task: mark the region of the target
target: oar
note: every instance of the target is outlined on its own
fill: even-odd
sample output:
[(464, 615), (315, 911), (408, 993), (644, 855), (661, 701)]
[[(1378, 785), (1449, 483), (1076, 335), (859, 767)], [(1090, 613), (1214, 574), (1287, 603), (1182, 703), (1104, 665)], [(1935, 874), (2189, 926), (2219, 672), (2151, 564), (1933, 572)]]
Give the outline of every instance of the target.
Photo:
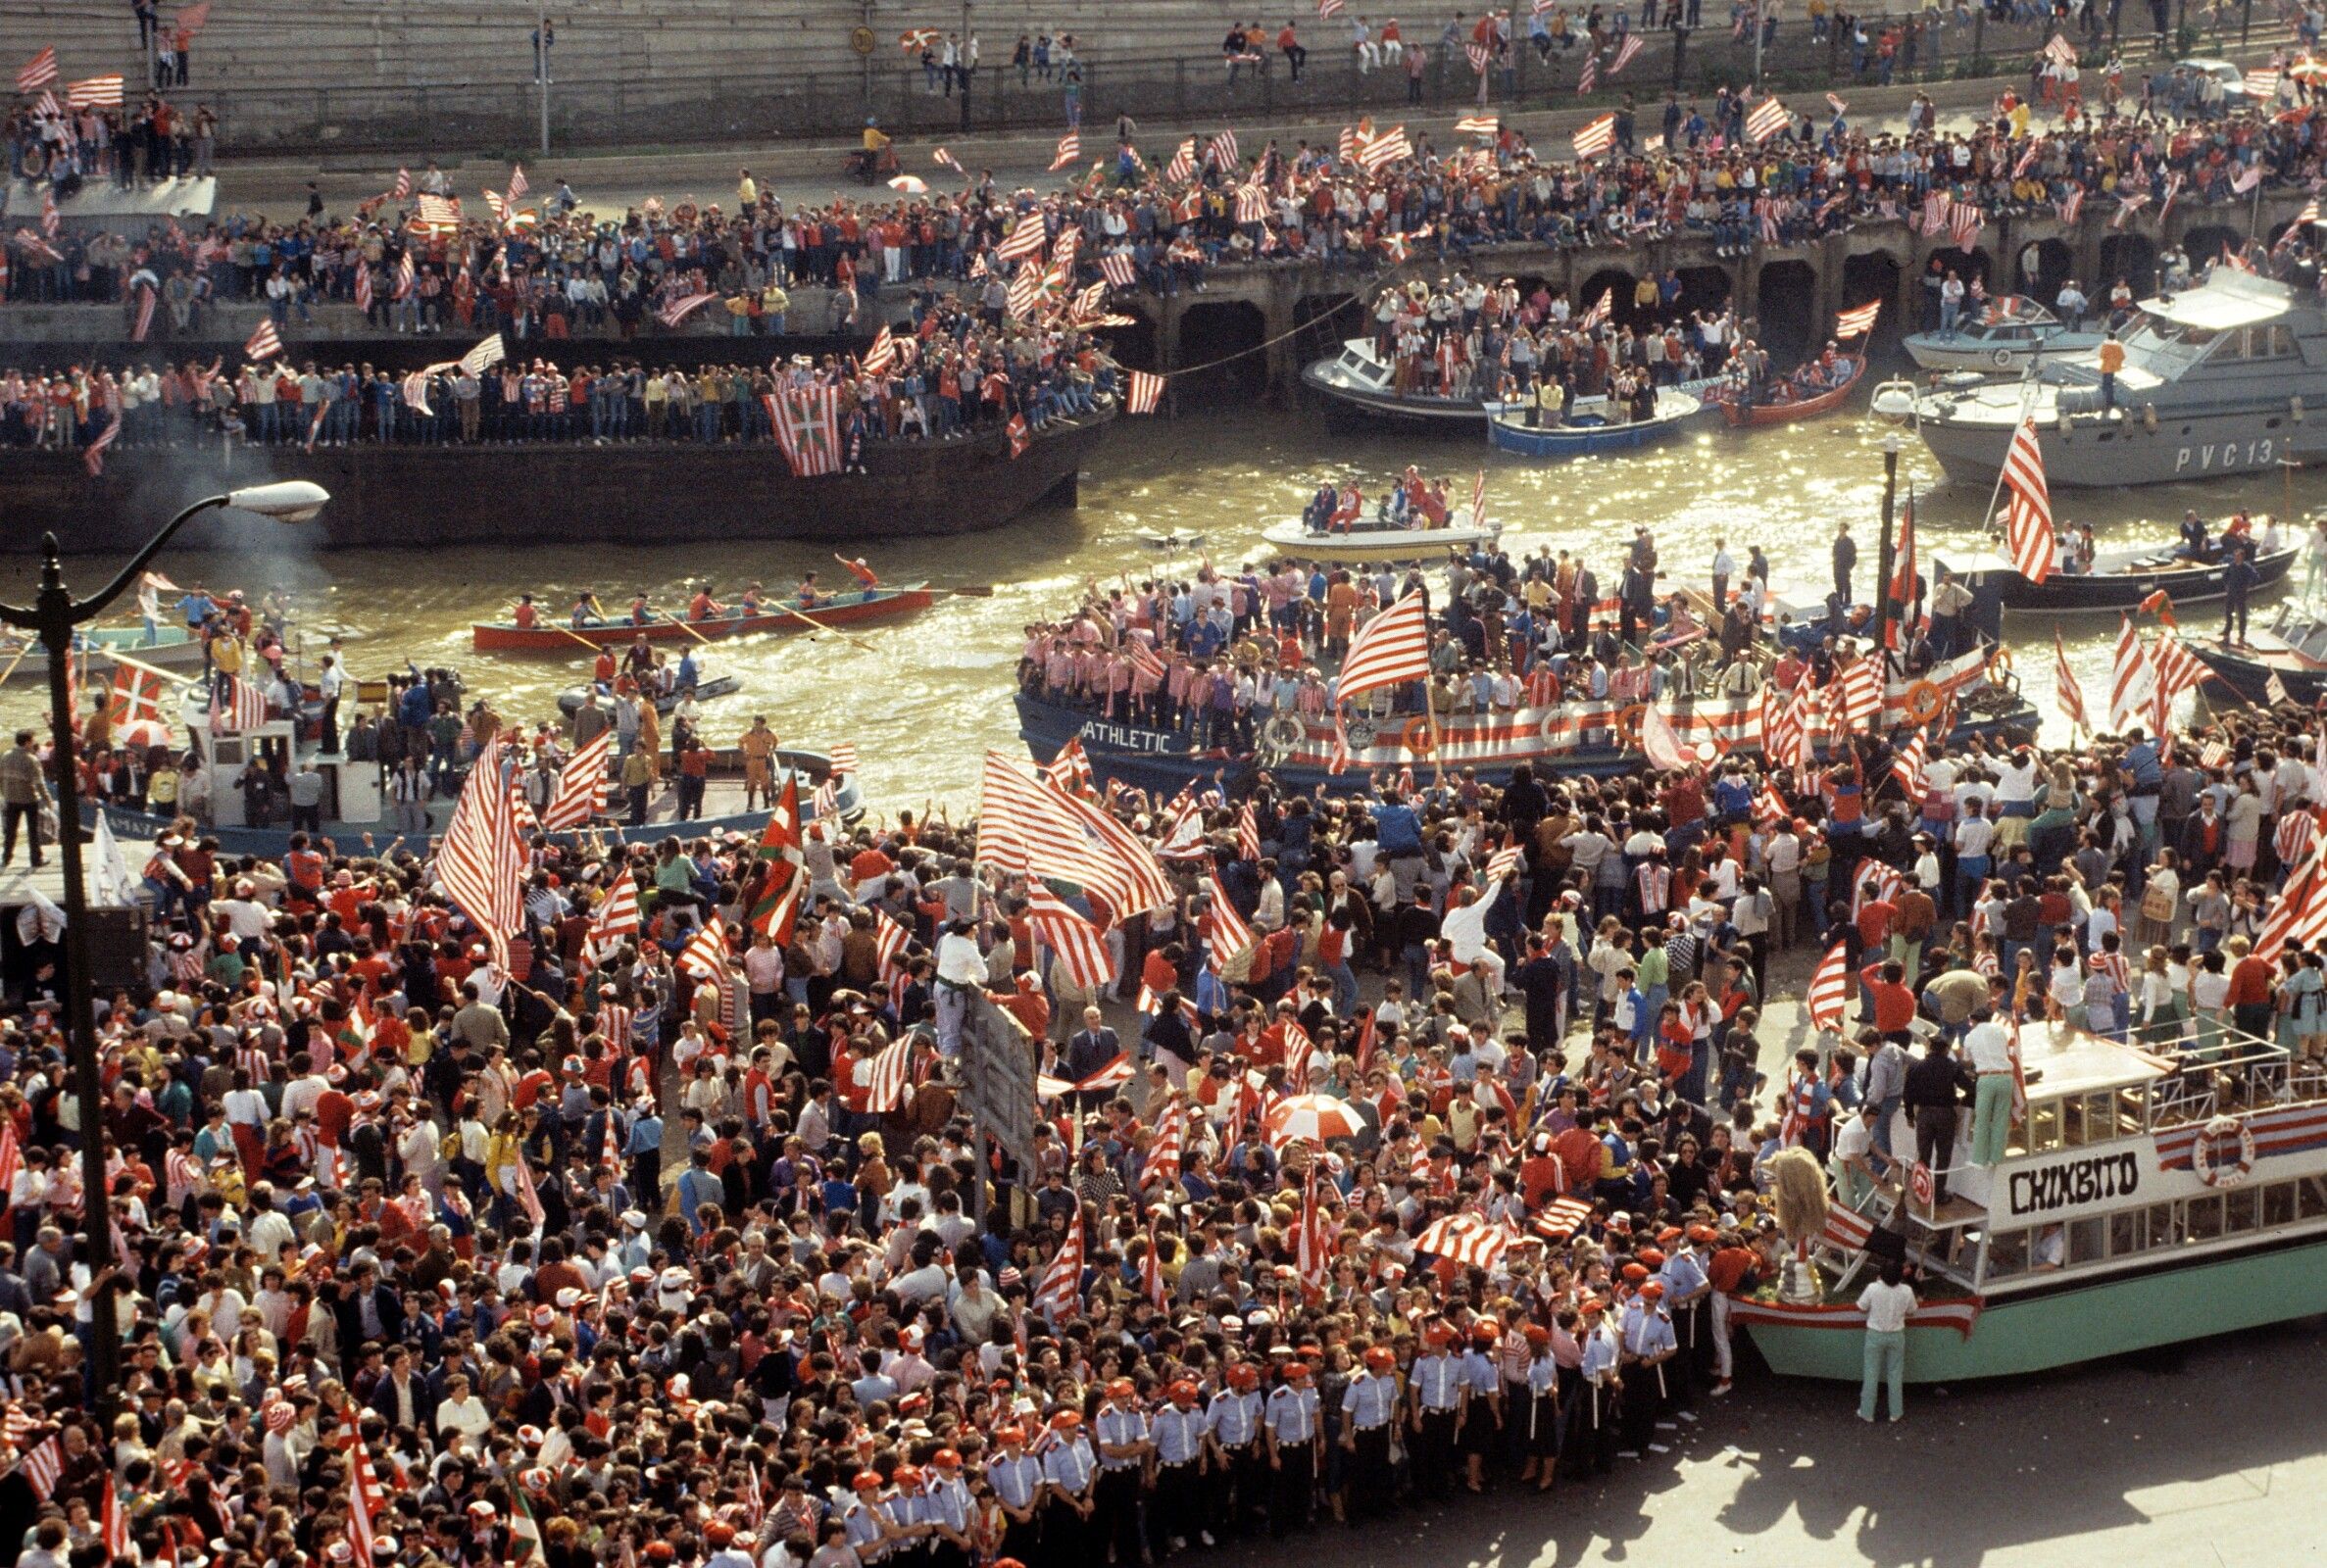
[(797, 607), (788, 605), (771, 606), (771, 612), (792, 616), (818, 630), (840, 637), (866, 652), (877, 652), (872, 645), (829, 623), (811, 615)]
[(558, 624), (555, 629), (568, 636), (595, 655), (603, 651), (599, 646), (569, 627)]
[(21, 662), (37, 643), (37, 639), (27, 634), (23, 644), (9, 662), (5, 670), (0, 670), (0, 684), (5, 684), (7, 680), (13, 676)]
[(943, 594), (960, 597), (990, 598), (994, 596), (996, 589), (991, 585), (976, 585), (946, 588), (935, 588), (927, 590), (933, 594)]

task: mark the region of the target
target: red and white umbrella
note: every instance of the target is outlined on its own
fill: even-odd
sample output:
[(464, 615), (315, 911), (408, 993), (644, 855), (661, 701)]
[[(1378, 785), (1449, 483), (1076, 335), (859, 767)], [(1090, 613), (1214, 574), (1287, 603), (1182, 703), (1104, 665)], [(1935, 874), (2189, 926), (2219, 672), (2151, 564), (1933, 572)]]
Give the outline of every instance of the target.
[(1281, 1147), (1297, 1140), (1322, 1144), (1338, 1139), (1358, 1139), (1368, 1125), (1360, 1108), (1327, 1095), (1303, 1095), (1285, 1098), (1268, 1111), (1263, 1124), (1271, 1147)]
[(891, 188), (907, 194), (925, 194), (928, 188), (926, 182), (919, 177), (908, 174), (900, 174), (887, 182)]

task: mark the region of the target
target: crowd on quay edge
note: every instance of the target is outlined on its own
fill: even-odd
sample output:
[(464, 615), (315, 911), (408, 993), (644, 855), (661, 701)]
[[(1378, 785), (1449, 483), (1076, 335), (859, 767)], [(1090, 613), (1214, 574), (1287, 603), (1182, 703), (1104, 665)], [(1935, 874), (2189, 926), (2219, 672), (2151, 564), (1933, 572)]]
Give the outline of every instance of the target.
[[(732, 204), (648, 201), (617, 217), (592, 211), (561, 180), (535, 205), (516, 176), (497, 217), (478, 204), (416, 232), (414, 202), (392, 191), (339, 218), (313, 192), (305, 218), (286, 223), (241, 214), (189, 230), (171, 222), (133, 233), (16, 232), (7, 242), (9, 299), (120, 302), (132, 323), (150, 285), (171, 333), (194, 332), (214, 302), (266, 302), (282, 332), (309, 325), (316, 302), (364, 300), (378, 330), (632, 337), (672, 302), (712, 293), (734, 333), (783, 332), (796, 321), (791, 289), (829, 286), (828, 326), (856, 326), (881, 287), (936, 278), (974, 284), (982, 307), (997, 308), (1010, 267), (995, 255), (1023, 222), (1081, 234), (1068, 287), (1093, 283), (1120, 257), (1115, 285), (1165, 294), (1201, 285), (1213, 265), (1277, 259), (1367, 268), (1417, 250), (1447, 258), (1504, 240), (1621, 250), (1637, 239), (1704, 232), (1729, 249), (1798, 240), (1847, 224), (1912, 218), (1934, 194), (1992, 215), (2080, 209), (2086, 197), (2235, 206), (2253, 191), (2308, 183), (2323, 168), (2304, 84), (2287, 70), (2269, 106), (2231, 105), (2195, 89), (2199, 75), (2176, 68), (2150, 82), (2131, 115), (2109, 91), (2098, 117), (2043, 75), (2028, 99), (2009, 89), (1972, 131), (1940, 131), (1927, 97), (1909, 105), (1906, 135), (1864, 133), (1838, 111), (1822, 123), (1802, 114), (1759, 144), (1743, 134), (1750, 100), (1740, 91), (1613, 112), (1613, 155), (1585, 164), (1538, 154), (1517, 125), (1502, 120), (1493, 138), (1441, 155), (1425, 133), (1370, 171), (1359, 154), (1393, 133), (1364, 122), (1332, 146), (1264, 144), (1248, 158), (1230, 132), (1142, 152), (1136, 122), (1120, 118), (1116, 147), (1089, 176), (1045, 195), (962, 172), (962, 190), (785, 205), (741, 170)], [(101, 113), (86, 112), (45, 160), (52, 182), (104, 138)], [(451, 177), (433, 164), (408, 182), (407, 196), (453, 197)], [(11, 141), (20, 151), (44, 133), (19, 106)], [(2087, 218), (2107, 220), (2115, 210), (2098, 201)]]
[[(1910, 1099), (1918, 1137), (2001, 1152), (1993, 1101), (1943, 1059), (1957, 1037), (1982, 1072), (1992, 1017), (2041, 1013), (2163, 1046), (2235, 1022), (2317, 1059), (2327, 1038), (2319, 954), (2256, 954), (2264, 908), (2327, 797), (2306, 715), (2234, 713), (2166, 756), (2138, 730), (2053, 754), (2011, 743), (1942, 747), (1906, 797), (1877, 734), (1794, 781), (1752, 766), (1598, 780), (1457, 775), (1324, 801), (1260, 787), (1236, 804), (1088, 795), (1133, 836), (1116, 867), (1163, 896), (1106, 926), (1096, 980), (1042, 941), (1024, 880), (980, 862), (976, 823), (912, 819), (803, 838), (797, 925), (762, 926), (792, 862), (736, 835), (613, 849), (593, 839), (531, 842), (506, 961), (433, 882), (416, 844), (354, 856), (301, 838), (280, 861), (226, 854), (188, 816), (141, 867), (158, 911), (143, 980), (96, 998), (106, 1112), (87, 1130), (65, 1086), (56, 928), (35, 906), (0, 1033), (0, 1106), (18, 1148), (0, 1290), (13, 1467), (0, 1480), (0, 1527), (37, 1567), (121, 1557), (230, 1564), (350, 1559), (349, 1444), (388, 1482), (369, 1532), (374, 1563), (817, 1563), (1116, 1560), (1437, 1502), (1464, 1487), (1548, 1486), (1665, 1453), (1733, 1377), (1729, 1304), (1769, 1280), (1782, 1248), (1762, 1186), (1781, 1148), (1832, 1156), (1844, 1191), (1889, 1171), (1888, 1120), (1853, 1114)], [(977, 1164), (953, 1074), (978, 993), (1036, 1036), (1054, 1085), (1027, 1163)], [(1862, 975), (1864, 1021), (1765, 1082), (1757, 1032), (1772, 958), (1832, 939)], [(81, 1136), (104, 1139), (120, 1255), (94, 1258), (74, 1240)], [(95, 1425), (87, 1348), (94, 1292), (114, 1293), (125, 1365), (110, 1429)], [(1345, 1102), (1360, 1133), (1324, 1146), (1267, 1135), (1269, 1107), (1298, 1088)], [(30, 732), (0, 760), (10, 859), (46, 785)], [(1469, 1265), (1415, 1245), (1451, 1214), (1523, 1238)], [(1145, 988), (1155, 1009), (1127, 1040), (1098, 1007)], [(1942, 1027), (1918, 1060), (1904, 1050), (1917, 1011)], [(1256, 597), (1229, 612), (1255, 637), (1269, 619)]]
[(398, 373), (368, 364), (250, 362), (228, 371), (223, 360), (0, 371), (0, 447), (85, 450), (119, 420), (121, 446), (183, 445), (219, 431), (257, 445), (308, 445), (680, 441), (709, 445), (775, 441), (770, 398), (828, 387), (838, 394), (837, 431), (845, 469), (860, 467), (866, 441), (961, 438), (1024, 416), (1029, 431), (1097, 412), (1120, 396), (1120, 370), (1090, 331), (1058, 316), (1038, 325), (980, 310), (932, 286), (916, 288), (895, 332), (894, 357), (877, 367), (855, 355), (778, 355), (764, 367), (747, 362), (662, 366), (629, 354), (564, 368), (539, 357), (479, 366), (453, 362), (419, 372)]

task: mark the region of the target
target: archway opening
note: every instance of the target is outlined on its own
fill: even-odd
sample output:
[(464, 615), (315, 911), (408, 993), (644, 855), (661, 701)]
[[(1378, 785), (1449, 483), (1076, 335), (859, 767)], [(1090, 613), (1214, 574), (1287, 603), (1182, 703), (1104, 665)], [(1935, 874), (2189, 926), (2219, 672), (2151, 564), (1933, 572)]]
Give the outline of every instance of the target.
[(1912, 328), (1911, 322), (1903, 321), (1900, 307), (1902, 267), (1897, 258), (1885, 251), (1847, 257), (1843, 270), (1841, 308), (1847, 311), (1879, 300), (1885, 308), (1878, 316), (1873, 334), (1874, 341), (1893, 341)]
[(2226, 250), (2235, 255), (2244, 245), (2244, 231), (2225, 224), (2203, 224), (2194, 226), (2183, 236), (2182, 249), (2190, 261), (2194, 272), (2208, 264), (2219, 260)]
[(2056, 238), (2046, 238), (2023, 246), (2016, 260), (2014, 285), (2015, 291), (2050, 309), (2067, 280), (2073, 276), (2073, 254), (2067, 244)]
[(1791, 260), (1768, 263), (1760, 270), (1758, 286), (1758, 328), (1752, 335), (1770, 353), (1775, 366), (1787, 368), (1803, 357), (1813, 342), (1822, 342), (1826, 323), (1814, 318), (1817, 281), (1815, 270), (1806, 262)]
[(2096, 286), (2085, 290), (2091, 298), (2104, 299), (2119, 278), (2125, 280), (2138, 296), (2146, 296), (2154, 289), (2155, 278), (2155, 246), (2150, 238), (2142, 234), (2120, 233), (2104, 237), (2099, 251), (2101, 275), (2092, 281)]
[(1349, 293), (1300, 296), (1294, 303), (1294, 321), (1299, 334), (1292, 340), (1299, 359), (1306, 362), (1336, 353), (1344, 340), (1368, 336), (1374, 326), (1370, 315), (1361, 307), (1361, 296)]
[(1634, 324), (1633, 293), (1638, 279), (1628, 270), (1613, 268), (1601, 270), (1591, 274), (1570, 301), (1578, 318), (1593, 308), (1605, 292), (1609, 295), (1614, 322), (1624, 325)]
[(1192, 391), (1257, 396), (1266, 390), (1267, 356), (1260, 351), (1266, 338), (1265, 319), (1259, 306), (1238, 301), (1218, 301), (1190, 306), (1181, 318), (1177, 363), (1186, 367), (1209, 367), (1175, 386), (1183, 395)]
[(1109, 351), (1118, 363), (1128, 368), (1155, 371), (1159, 369), (1158, 332), (1154, 321), (1137, 309), (1118, 304), (1113, 307), (1116, 313), (1132, 317), (1132, 325), (1103, 328)]
[(1676, 269), (1681, 290), (1678, 308), (1683, 317), (1696, 312), (1717, 312), (1726, 307), (1734, 297), (1734, 282), (1728, 269), (1719, 266), (1705, 265)]

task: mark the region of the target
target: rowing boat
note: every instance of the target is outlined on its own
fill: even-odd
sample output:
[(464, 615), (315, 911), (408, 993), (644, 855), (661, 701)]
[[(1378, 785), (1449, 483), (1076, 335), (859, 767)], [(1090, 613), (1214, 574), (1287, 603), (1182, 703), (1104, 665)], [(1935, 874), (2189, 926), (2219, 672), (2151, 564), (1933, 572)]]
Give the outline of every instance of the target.
[(1814, 397), (1787, 403), (1747, 404), (1733, 399), (1715, 399), (1724, 417), (1731, 426), (1756, 427), (1785, 423), (1817, 416), (1839, 409), (1863, 375), (1866, 361), (1862, 358), (1847, 358), (1851, 372), (1844, 382)]
[(472, 647), (481, 652), (560, 653), (571, 651), (576, 638), (595, 647), (623, 647), (641, 638), (653, 642), (690, 640), (691, 632), (711, 641), (764, 633), (814, 631), (827, 625), (853, 625), (918, 612), (933, 604), (933, 594), (923, 583), (880, 587), (837, 596), (803, 610), (788, 604), (767, 604), (755, 614), (730, 613), (697, 620), (656, 614), (644, 621), (595, 621), (577, 626), (567, 620), (544, 620), (528, 627), (506, 621), (472, 624)]
[[(692, 693), (699, 703), (730, 695), (740, 689), (740, 679), (732, 674), (706, 674), (698, 678)], [(558, 703), (561, 711), (569, 716), (578, 711), (594, 689), (601, 701), (611, 701), (611, 694), (602, 688), (582, 686), (569, 689), (559, 694)], [(674, 690), (655, 693), (654, 704), (658, 714), (668, 715), (677, 705), (680, 694)]]
[(1606, 397), (1578, 400), (1563, 421), (1555, 425), (1529, 425), (1526, 420), (1532, 407), (1526, 403), (1489, 404), (1488, 439), (1497, 449), (1525, 456), (1560, 460), (1635, 449), (1672, 436), (1704, 410), (1699, 398), (1670, 387), (1658, 389), (1654, 414), (1648, 418), (1614, 422), (1608, 417), (1609, 403)]
[[(159, 626), (151, 637), (140, 627), (85, 629), (76, 633), (76, 647), (85, 649), (91, 668), (110, 669), (116, 653), (164, 669), (198, 667), (203, 662), (203, 643), (183, 626)], [(0, 638), (0, 678), (26, 679), (45, 677), (48, 667), (46, 650), (35, 643), (17, 660), (23, 641)]]

